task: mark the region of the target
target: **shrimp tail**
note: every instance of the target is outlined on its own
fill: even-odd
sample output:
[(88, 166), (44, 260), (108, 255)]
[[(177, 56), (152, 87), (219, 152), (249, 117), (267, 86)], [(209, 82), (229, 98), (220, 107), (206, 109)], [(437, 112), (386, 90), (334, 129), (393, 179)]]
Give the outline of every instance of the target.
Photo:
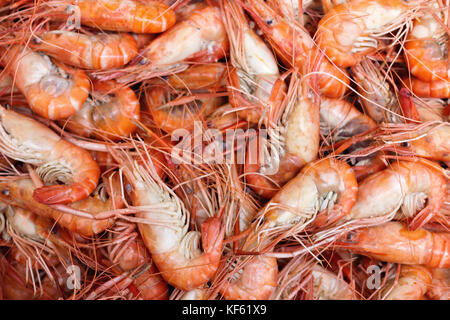
[(82, 185), (74, 184), (69, 186), (65, 185), (58, 185), (46, 186), (36, 189), (33, 194), (33, 198), (37, 201), (41, 203), (49, 205), (52, 204), (66, 204), (71, 203), (88, 196), (86, 193), (86, 189), (81, 186)]
[(221, 228), (221, 223), (219, 218), (215, 217), (212, 217), (208, 219), (201, 225), (202, 245), (206, 253), (210, 253), (218, 250), (217, 246), (222, 246), (222, 241), (224, 234), (224, 228)]

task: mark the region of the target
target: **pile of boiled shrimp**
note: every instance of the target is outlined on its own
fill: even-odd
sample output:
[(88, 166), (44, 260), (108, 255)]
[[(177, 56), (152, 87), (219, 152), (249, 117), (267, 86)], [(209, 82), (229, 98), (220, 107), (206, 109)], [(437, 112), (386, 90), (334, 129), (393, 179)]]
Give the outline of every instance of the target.
[(17, 0), (0, 0), (0, 299), (156, 300), (160, 299), (211, 300), (317, 300), (450, 299), (450, 125), (449, 0), (192, 0)]

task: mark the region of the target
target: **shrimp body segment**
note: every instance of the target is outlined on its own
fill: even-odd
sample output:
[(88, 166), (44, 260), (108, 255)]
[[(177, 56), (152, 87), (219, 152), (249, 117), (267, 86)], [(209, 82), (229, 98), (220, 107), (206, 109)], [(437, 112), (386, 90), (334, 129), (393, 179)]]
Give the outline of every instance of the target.
[(48, 31), (41, 35), (32, 46), (36, 50), (43, 52), (52, 57), (57, 59), (62, 62), (75, 67), (87, 69), (108, 69), (120, 67), (126, 64), (137, 55), (138, 51), (137, 42), (131, 35), (126, 33), (116, 34), (101, 33), (94, 35), (88, 35), (67, 31)]
[(257, 256), (251, 258), (247, 264), (242, 268), (242, 273), (238, 279), (228, 284), (223, 285), (220, 291), (224, 298), (228, 300), (263, 300), (268, 299), (275, 289), (277, 284), (277, 280), (278, 268), (276, 259), (271, 257)]
[(91, 95), (93, 99), (88, 98), (82, 109), (75, 114), (66, 121), (62, 121), (68, 130), (77, 134), (87, 137), (94, 136), (101, 139), (110, 139), (116, 141), (128, 136), (136, 130), (136, 123), (140, 118), (140, 104), (133, 90), (128, 87), (121, 87), (113, 80), (108, 81), (93, 81), (93, 91)]
[(81, 0), (77, 1), (73, 1), (81, 16), (81, 24), (95, 28), (99, 28), (103, 30), (140, 33), (158, 33), (163, 32), (175, 24), (176, 19), (175, 14), (167, 5), (160, 1), (144, 1), (146, 2), (131, 0)]
[(409, 79), (404, 79), (403, 82), (407, 88), (411, 90), (415, 94), (420, 97), (429, 98), (440, 98), (444, 99), (446, 98), (450, 98), (450, 81), (446, 79), (438, 79), (430, 82), (424, 81), (413, 77)]
[[(440, 24), (433, 15), (428, 14), (415, 21), (413, 28), (409, 33), (405, 45), (405, 58), (409, 69), (412, 75), (424, 82), (432, 82), (436, 80), (443, 80), (450, 81), (450, 62), (448, 54), (448, 36), (445, 32)], [(441, 46), (441, 42), (446, 44)]]
[(172, 28), (158, 37), (150, 43), (146, 49), (145, 55), (152, 64), (161, 65), (168, 65), (185, 60), (191, 60), (205, 62), (214, 62), (223, 57), (228, 50), (228, 38), (221, 18), (220, 11), (218, 8), (209, 6), (202, 9), (194, 11), (187, 19), (178, 23)]
[(272, 198), (271, 203), (277, 204), (281, 204), (285, 209), (278, 208), (268, 209), (266, 216), (268, 220), (277, 225), (302, 218), (307, 220), (318, 213), (314, 225), (320, 227), (333, 223), (348, 215), (355, 202), (358, 188), (355, 176), (349, 165), (342, 161), (329, 159), (315, 161), (308, 164), (304, 167), (296, 177), (292, 179)]
[(50, 129), (35, 120), (12, 111), (1, 108), (0, 113), (1, 124), (0, 133), (0, 150), (8, 157), (37, 166), (37, 173), (42, 176), (45, 182), (54, 184), (58, 181), (64, 182), (66, 185), (54, 185), (44, 186), (35, 190), (33, 196), (37, 202), (48, 204), (64, 204), (75, 202), (86, 197), (96, 188), (100, 174), (100, 170), (98, 165), (87, 151), (64, 140)]
[[(14, 84), (25, 96), (32, 110), (41, 116), (53, 120), (64, 119), (76, 113), (82, 106), (88, 97), (90, 85), (89, 80), (84, 71), (73, 69), (60, 63), (56, 64), (50, 60), (48, 56), (42, 54), (31, 50), (32, 49), (15, 46), (8, 49), (2, 60), (3, 64), (8, 63), (8, 71), (14, 80)], [(3, 47), (0, 51), (5, 52)]]
[(386, 169), (370, 176), (365, 179), (360, 183), (357, 200), (351, 211), (350, 218), (355, 219), (374, 217), (394, 217), (400, 208), (404, 216), (410, 218), (414, 218), (410, 227), (417, 228), (429, 221), (434, 215), (438, 213), (445, 199), (446, 191), (446, 182), (444, 177), (440, 172), (421, 163), (403, 161), (393, 163)]
[(382, 34), (392, 30), (396, 25), (400, 26), (404, 16), (408, 11), (409, 7), (401, 0), (386, 1), (386, 0), (354, 0), (341, 4), (333, 8), (326, 14), (322, 18), (319, 23), (316, 34), (317, 43), (330, 59), (340, 67), (350, 67), (355, 65), (370, 51), (376, 50), (378, 45), (377, 40), (371, 36), (374, 34)]
[(402, 223), (390, 221), (384, 224), (355, 230), (346, 235), (346, 239), (341, 240), (339, 244), (351, 251), (384, 261), (405, 264), (414, 264), (423, 265), (432, 268), (449, 268), (450, 264), (450, 235), (447, 233), (430, 232), (425, 229), (418, 229), (414, 231), (409, 231)]
[[(227, 70), (227, 65), (220, 63), (210, 63), (206, 64), (194, 64), (184, 71), (168, 76), (165, 82), (172, 88), (182, 90), (202, 90), (215, 89), (225, 85), (225, 74)], [(159, 84), (157, 80), (153, 82)]]

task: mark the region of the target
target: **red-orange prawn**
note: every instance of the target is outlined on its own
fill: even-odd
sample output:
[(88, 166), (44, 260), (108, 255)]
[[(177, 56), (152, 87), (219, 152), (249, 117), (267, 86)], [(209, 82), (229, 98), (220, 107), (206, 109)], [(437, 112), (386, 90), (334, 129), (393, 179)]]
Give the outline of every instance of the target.
[[(255, 20), (255, 21), (262, 30), (270, 43), (282, 60), (289, 65), (298, 67), (303, 74), (313, 73), (310, 77), (314, 88), (318, 87), (320, 93), (328, 97), (337, 98), (342, 96), (346, 92), (350, 79), (345, 70), (338, 68), (329, 61), (326, 56), (321, 54), (308, 32), (299, 26), (288, 23), (263, 1), (257, 0), (247, 0), (248, 7), (246, 8)], [(317, 85), (313, 85), (315, 80)]]
[(47, 31), (34, 38), (31, 43), (31, 47), (36, 50), (43, 52), (52, 57), (62, 62), (75, 67), (87, 69), (107, 69), (116, 68), (125, 65), (135, 57), (138, 53), (137, 41), (129, 34), (123, 33), (114, 34), (108, 33), (102, 33), (90, 35), (61, 30)]
[(344, 238), (339, 240), (336, 244), (354, 252), (369, 256), (384, 261), (405, 264), (414, 264), (423, 265), (432, 268), (449, 268), (450, 264), (450, 237), (449, 233), (442, 233), (430, 232), (425, 229), (418, 229), (414, 231), (409, 231), (401, 222), (387, 222), (387, 223), (371, 227), (354, 230), (349, 232)]
[(90, 85), (89, 80), (84, 71), (71, 68), (55, 61), (50, 60), (48, 56), (34, 51), (25, 47), (13, 46), (6, 49), (0, 47), (0, 52), (2, 55), (2, 64), (7, 66), (7, 70), (14, 80), (14, 84), (26, 97), (31, 109), (39, 115), (46, 118), (54, 120), (67, 118), (80, 110), (83, 104), (88, 97)]
[(91, 96), (79, 111), (65, 121), (60, 121), (66, 129), (81, 136), (88, 137), (93, 136), (100, 139), (110, 139), (114, 141), (127, 137), (135, 131), (137, 127), (137, 123), (140, 119), (140, 106), (139, 101), (132, 89), (128, 87), (121, 86), (116, 82), (112, 80), (108, 81), (102, 81), (94, 80)]
[(52, 184), (58, 181), (63, 181), (67, 185), (56, 185), (46, 186), (36, 189), (33, 196), (38, 202), (46, 204), (71, 203), (85, 198), (96, 188), (100, 174), (99, 166), (92, 158), (89, 152), (66, 141), (47, 127), (40, 123), (28, 117), (0, 107), (0, 150), (7, 156), (17, 160), (36, 165), (39, 174), (43, 176), (45, 180)]

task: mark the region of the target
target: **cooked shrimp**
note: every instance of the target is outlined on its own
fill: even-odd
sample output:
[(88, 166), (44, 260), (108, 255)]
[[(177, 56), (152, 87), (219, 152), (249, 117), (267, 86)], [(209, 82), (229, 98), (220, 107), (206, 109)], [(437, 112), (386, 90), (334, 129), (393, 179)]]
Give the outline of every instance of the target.
[[(293, 233), (302, 231), (311, 222), (318, 228), (324, 227), (337, 221), (348, 214), (356, 198), (357, 188), (356, 180), (350, 168), (346, 163), (330, 159), (326, 159), (311, 163), (304, 167), (298, 175), (287, 183), (271, 200), (261, 211), (259, 216), (263, 218), (261, 225), (259, 217), (250, 227), (250, 234), (246, 239), (242, 247), (244, 251), (257, 250), (270, 243), (271, 237), (289, 230)], [(239, 279), (233, 278), (229, 284), (224, 285), (220, 292), (228, 299), (267, 299), (273, 292), (276, 286), (277, 265), (275, 258), (261, 255), (251, 258), (243, 264), (243, 269), (239, 273)], [(314, 219), (317, 212), (319, 214), (316, 222)]]
[(134, 92), (131, 88), (120, 86), (113, 80), (107, 81), (101, 81), (95, 80), (93, 83), (93, 89), (91, 93), (91, 98), (88, 99), (80, 110), (66, 121), (61, 121), (66, 129), (79, 135), (86, 137), (93, 136), (100, 139), (109, 139), (116, 141), (128, 136), (136, 130), (136, 123), (140, 118), (140, 106), (139, 101)]
[(158, 85), (146, 88), (145, 94), (145, 98), (147, 110), (152, 116), (158, 127), (171, 134), (174, 130), (183, 128), (188, 129), (193, 128), (195, 121), (202, 121), (218, 107), (223, 104), (223, 99), (212, 94), (208, 94), (203, 96), (198, 95), (178, 95), (179, 98), (173, 98), (177, 92), (172, 93), (172, 89)]
[(401, 0), (388, 1), (384, 0), (352, 0), (347, 3), (341, 4), (331, 9), (328, 13), (324, 15), (319, 23), (316, 33), (317, 44), (335, 64), (341, 67), (350, 67), (356, 65), (368, 53), (378, 49), (378, 42), (377, 37), (387, 34), (400, 28), (408, 22), (414, 9), (414, 6), (409, 6)]
[(300, 291), (305, 288), (305, 284), (310, 283), (312, 266), (318, 262), (305, 258), (305, 255), (298, 255), (289, 260), (281, 269), (278, 275), (277, 286), (271, 297), (274, 300), (295, 300), (301, 295)]
[[(352, 137), (377, 128), (376, 124), (370, 117), (365, 114), (360, 112), (354, 105), (342, 99), (334, 99), (322, 98), (320, 108), (320, 130), (321, 134), (325, 139), (333, 148), (336, 143), (343, 141), (342, 145), (347, 145), (347, 149), (352, 152), (348, 156), (352, 165), (353, 170), (358, 181), (370, 174), (377, 172), (386, 167), (381, 158), (382, 152), (371, 155), (362, 157), (357, 153), (363, 148), (370, 144), (372, 140), (368, 139), (357, 141), (352, 141)], [(347, 144), (348, 141), (352, 144)]]
[(130, 34), (122, 33), (118, 34), (104, 33), (89, 35), (74, 32), (59, 30), (55, 30), (46, 32), (35, 38), (31, 45), (33, 49), (40, 51), (62, 62), (79, 68), (90, 69), (107, 69), (116, 68), (125, 65), (137, 55), (138, 51), (137, 42)]
[(150, 63), (157, 65), (170, 65), (184, 60), (188, 60), (202, 62), (214, 62), (225, 56), (228, 50), (228, 39), (221, 17), (219, 8), (208, 6), (202, 9), (194, 11), (187, 19), (176, 24), (175, 26), (152, 41), (146, 49), (144, 56), (148, 59)]
[(47, 56), (24, 47), (17, 46), (13, 46), (6, 49), (0, 47), (0, 52), (2, 55), (2, 64), (7, 66), (7, 70), (14, 80), (14, 84), (25, 96), (31, 109), (39, 115), (46, 118), (54, 120), (67, 118), (77, 112), (82, 106), (88, 97), (90, 85), (89, 80), (84, 71), (76, 70), (50, 60)]
[[(277, 190), (298, 173), (298, 172), (305, 164), (315, 160), (318, 155), (320, 137), (319, 118), (319, 107), (312, 96), (307, 86), (302, 85), (301, 81), (292, 79), (288, 91), (286, 98), (286, 106), (278, 123), (267, 131), (270, 138), (270, 145), (266, 147), (271, 154), (272, 159), (261, 159), (258, 157), (266, 151), (260, 146), (258, 151), (254, 150), (256, 144), (250, 141), (244, 170), (248, 184), (253, 189), (260, 195), (269, 198), (275, 194)], [(273, 116), (273, 121), (277, 121), (277, 117)]]
[(314, 222), (315, 226), (320, 227), (333, 223), (346, 216), (350, 211), (355, 202), (358, 189), (356, 179), (350, 167), (344, 162), (330, 158), (315, 161), (308, 164), (301, 170), (299, 174), (288, 182), (271, 200), (264, 210), (265, 214), (265, 218), (269, 224), (281, 225), (286, 224), (293, 223), (297, 221), (310, 221), (318, 213), (316, 220)]
[(7, 220), (7, 231), (12, 240), (13, 247), (9, 253), (14, 260), (27, 266), (27, 270), (30, 274), (42, 272), (52, 277), (50, 269), (64, 261), (67, 253), (61, 240), (57, 229), (55, 229), (51, 219), (39, 216), (28, 210), (16, 207), (8, 206), (5, 213)]
[[(0, 191), (1, 189), (0, 200), (9, 204), (26, 209), (40, 216), (53, 218), (60, 225), (72, 231), (88, 237), (101, 232), (114, 224), (114, 219), (108, 218), (109, 219), (96, 220), (80, 217), (59, 211), (36, 201), (33, 197), (34, 185), (31, 179), (20, 179), (18, 180), (5, 180), (0, 182)], [(117, 174), (113, 179), (113, 190), (110, 190), (108, 183), (104, 182), (109, 195), (108, 199), (98, 193), (69, 205), (72, 208), (88, 212), (94, 216), (99, 213), (116, 209), (120, 209), (124, 204), (118, 192), (120, 188)]]
[(401, 223), (392, 221), (380, 225), (351, 231), (342, 239), (337, 242), (337, 245), (347, 248), (351, 251), (384, 261), (405, 264), (414, 264), (423, 265), (432, 268), (449, 268), (450, 264), (450, 233), (444, 233), (430, 232), (425, 229), (418, 229), (414, 231), (410, 231)]
[[(450, 82), (450, 62), (448, 54), (448, 36), (447, 31), (443, 28), (442, 23), (445, 25), (444, 21), (439, 22), (436, 18), (441, 18), (441, 14), (438, 12), (433, 13), (428, 13), (414, 21), (413, 28), (408, 34), (404, 47), (405, 59), (407, 63), (409, 71), (418, 79), (425, 82), (433, 82), (438, 80)], [(432, 4), (429, 9), (437, 11)], [(437, 2), (432, 3), (437, 5)]]
[(346, 71), (338, 68), (329, 62), (326, 56), (323, 56), (315, 46), (314, 42), (307, 31), (296, 25), (288, 23), (271, 8), (267, 4), (260, 0), (246, 0), (247, 5), (246, 9), (252, 16), (267, 38), (272, 47), (284, 62), (288, 65), (293, 66), (297, 66), (302, 74), (306, 74), (313, 72), (311, 79), (314, 88), (316, 83), (320, 93), (326, 96), (334, 98), (341, 97), (346, 91), (350, 81)]
[(352, 170), (354, 171), (357, 181), (360, 182), (370, 175), (378, 172), (386, 168), (386, 164), (382, 157), (384, 153), (379, 152), (367, 157), (362, 156), (360, 160), (358, 157), (350, 158), (350, 160), (355, 159), (356, 163), (352, 166)]
[(358, 219), (372, 217), (385, 217), (388, 219), (393, 219), (400, 208), (403, 218), (414, 218), (410, 225), (411, 228), (419, 228), (432, 219), (439, 211), (444, 201), (446, 192), (446, 182), (443, 174), (430, 166), (415, 162), (403, 161), (392, 163), (388, 168), (372, 175), (363, 180), (360, 184), (356, 202), (351, 211), (349, 218), (354, 219)]
[(233, 1), (223, 1), (223, 6), (225, 25), (230, 41), (230, 49), (231, 63), (233, 67), (230, 71), (228, 88), (229, 94), (229, 103), (240, 111), (238, 111), (239, 116), (251, 122), (256, 123), (260, 122), (265, 114), (270, 114), (272, 109), (279, 107), (284, 97), (286, 86), (283, 81), (279, 80), (279, 72), (276, 60), (268, 46), (264, 42), (249, 25), (242, 8)]
[(384, 300), (423, 300), (428, 288), (432, 280), (430, 271), (425, 267), (413, 265), (402, 265), (398, 280), (392, 279), (383, 289), (380, 294), (380, 298)]
[(0, 148), (1, 152), (11, 158), (38, 166), (37, 171), (43, 178), (45, 182), (52, 183), (59, 181), (63, 182), (67, 185), (54, 185), (41, 187), (35, 190), (33, 196), (37, 202), (46, 204), (71, 203), (87, 197), (96, 187), (99, 179), (100, 169), (89, 153), (83, 149), (61, 139), (61, 137), (42, 124), (30, 118), (1, 107), (0, 112)]
[(112, 168), (117, 166), (117, 164), (114, 159), (112, 155), (108, 152), (96, 151), (90, 151), (90, 153), (93, 158), (99, 166), (102, 173)]
[[(138, 224), (143, 240), (163, 278), (170, 284), (181, 290), (188, 291), (199, 287), (207, 282), (215, 273), (220, 261), (224, 231), (218, 218), (214, 217), (206, 220), (202, 225), (202, 232), (192, 231), (188, 233), (189, 221), (189, 213), (185, 209), (178, 197), (161, 181), (155, 182), (148, 171), (140, 165), (134, 164), (133, 167), (127, 168), (125, 174), (133, 189), (131, 193), (132, 202), (134, 206), (142, 206), (142, 210), (136, 216), (141, 219), (148, 220), (151, 224)], [(200, 237), (204, 253), (199, 249)], [(144, 210), (146, 206), (151, 208)]]
[(236, 129), (248, 126), (248, 122), (238, 116), (235, 111), (236, 109), (231, 106), (230, 104), (226, 103), (218, 108), (212, 113), (207, 117), (207, 123), (208, 127), (215, 128), (224, 131), (228, 129)]
[(78, 0), (76, 1), (49, 2), (47, 5), (60, 7), (65, 5), (65, 12), (69, 14), (78, 14), (82, 25), (112, 31), (142, 33), (158, 33), (163, 32), (175, 24), (176, 18), (174, 13), (169, 6), (159, 1), (114, 0)]

